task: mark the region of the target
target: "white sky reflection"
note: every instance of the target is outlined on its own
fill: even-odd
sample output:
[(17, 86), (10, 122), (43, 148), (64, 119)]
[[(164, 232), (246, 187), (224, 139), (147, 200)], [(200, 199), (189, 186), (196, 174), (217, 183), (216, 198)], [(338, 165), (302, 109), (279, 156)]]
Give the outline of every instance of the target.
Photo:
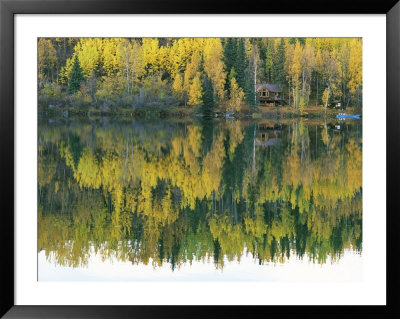
[(188, 262), (172, 272), (170, 263), (165, 263), (160, 267), (155, 268), (151, 265), (133, 264), (129, 261), (121, 261), (110, 259), (102, 261), (100, 254), (91, 254), (87, 266), (76, 268), (61, 266), (46, 260), (45, 252), (41, 251), (38, 255), (38, 281), (45, 281), (259, 281), (282, 282), (347, 282), (362, 281), (362, 255), (352, 251), (346, 251), (339, 261), (332, 263), (329, 257), (325, 264), (310, 263), (306, 255), (302, 260), (292, 257), (283, 264), (267, 263), (261, 266), (254, 260), (251, 254), (241, 256), (240, 264), (237, 260), (230, 262), (226, 259), (222, 270), (216, 269), (211, 257), (208, 261), (193, 261), (191, 266)]

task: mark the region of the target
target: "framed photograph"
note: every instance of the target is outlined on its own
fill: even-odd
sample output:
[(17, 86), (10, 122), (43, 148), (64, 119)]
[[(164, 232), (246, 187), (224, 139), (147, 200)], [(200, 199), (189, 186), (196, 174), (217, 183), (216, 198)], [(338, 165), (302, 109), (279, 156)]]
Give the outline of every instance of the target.
[[(225, 315), (232, 311), (246, 315), (250, 312), (306, 314), (311, 306), (349, 316), (369, 312), (383, 317), (397, 314), (393, 293), (396, 282), (390, 248), (394, 242), (394, 190), (398, 159), (400, 4), (396, 2), (334, 1), (300, 3), (228, 5), (208, 2), (196, 7), (180, 1), (0, 1), (1, 32), (0, 65), (1, 177), (5, 187), (3, 195), (3, 265), (1, 314), (6, 318), (97, 318)], [(255, 305), (280, 307), (248, 308)]]

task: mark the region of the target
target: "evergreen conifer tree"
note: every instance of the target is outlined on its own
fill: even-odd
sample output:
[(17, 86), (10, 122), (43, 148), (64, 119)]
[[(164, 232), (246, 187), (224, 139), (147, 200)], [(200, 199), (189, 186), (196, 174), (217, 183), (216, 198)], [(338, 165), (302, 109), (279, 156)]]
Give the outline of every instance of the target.
[(236, 58), (236, 50), (237, 52), (236, 45), (236, 39), (230, 38), (228, 38), (225, 43), (224, 48), (224, 62), (226, 67), (226, 71), (228, 75), (229, 74), (231, 69), (234, 65)]
[(82, 69), (81, 67), (77, 56), (75, 56), (71, 72), (70, 72), (68, 80), (68, 94), (73, 94), (80, 90), (80, 86), (82, 81), (84, 80), (83, 75)]
[(280, 44), (278, 45), (277, 52), (273, 60), (274, 60), (271, 71), (271, 79), (273, 83), (279, 84), (283, 85), (285, 82), (284, 65), (285, 59), (285, 54), (284, 41), (282, 37)]
[(257, 107), (257, 102), (255, 94), (254, 81), (254, 73), (250, 71), (249, 71), (247, 76), (246, 79), (246, 84), (244, 92), (245, 92), (245, 100), (247, 104), (251, 107)]
[(203, 104), (203, 114), (206, 116), (212, 116), (212, 114), (214, 107), (214, 93), (213, 86), (211, 81), (208, 77), (206, 74), (203, 80), (203, 91), (204, 93), (202, 98)]
[[(227, 75), (227, 79), (225, 82), (225, 89), (228, 93), (229, 96), (230, 88), (230, 82), (231, 78), (230, 76), (231, 72), (234, 67), (236, 62), (237, 46), (237, 40), (233, 38), (229, 38), (225, 40), (224, 49), (224, 56), (225, 70)], [(236, 73), (235, 76), (236, 78)]]
[(272, 81), (272, 70), (274, 65), (273, 60), (273, 45), (272, 41), (268, 41), (268, 42), (265, 54), (265, 74), (267, 83), (271, 83)]
[(247, 66), (246, 61), (246, 55), (244, 43), (244, 41), (242, 38), (238, 41), (236, 58), (234, 63), (234, 67), (237, 74), (236, 79), (239, 86), (240, 87), (244, 90), (246, 85), (245, 72)]

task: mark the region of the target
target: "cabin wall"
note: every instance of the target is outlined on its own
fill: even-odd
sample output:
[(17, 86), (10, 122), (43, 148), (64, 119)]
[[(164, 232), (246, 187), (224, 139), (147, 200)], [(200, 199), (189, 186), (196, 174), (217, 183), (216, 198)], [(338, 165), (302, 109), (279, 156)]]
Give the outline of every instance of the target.
[(266, 89), (262, 90), (258, 90), (257, 92), (259, 101), (259, 105), (266, 106), (275, 106), (275, 101), (278, 101), (280, 98), (280, 94), (277, 92), (272, 92)]
[(273, 92), (266, 90), (258, 90), (257, 92), (259, 97), (263, 98), (276, 99), (281, 95), (277, 92)]

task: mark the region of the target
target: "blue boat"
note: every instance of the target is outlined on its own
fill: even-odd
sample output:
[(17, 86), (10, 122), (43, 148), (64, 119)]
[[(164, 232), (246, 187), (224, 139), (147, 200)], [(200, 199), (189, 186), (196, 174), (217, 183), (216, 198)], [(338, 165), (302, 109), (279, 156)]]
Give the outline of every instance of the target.
[(349, 115), (342, 113), (338, 113), (336, 117), (339, 119), (351, 118), (354, 119), (360, 119), (360, 116), (362, 115), (358, 114), (353, 115)]

